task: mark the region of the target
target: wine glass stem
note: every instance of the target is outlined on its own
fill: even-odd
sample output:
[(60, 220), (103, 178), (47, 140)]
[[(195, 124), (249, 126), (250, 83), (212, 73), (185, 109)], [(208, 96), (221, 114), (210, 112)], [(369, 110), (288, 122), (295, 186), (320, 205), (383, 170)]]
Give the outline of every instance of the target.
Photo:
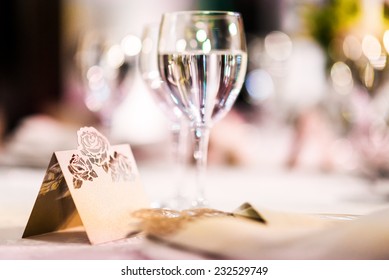
[(196, 164), (196, 199), (195, 206), (199, 207), (200, 206), (204, 206), (207, 204), (205, 196), (205, 191), (207, 160), (209, 139), (210, 129), (206, 126), (195, 126), (193, 130), (194, 136), (194, 154), (193, 154)]
[(174, 169), (176, 173), (176, 181), (174, 182), (176, 190), (176, 199), (180, 199), (183, 198), (183, 182), (186, 164), (187, 158), (186, 160), (187, 154), (187, 144), (186, 146), (187, 138), (187, 133), (185, 127), (182, 123), (173, 123), (171, 126), (171, 141), (172, 157), (173, 163), (175, 168)]
[[(112, 138), (112, 130), (113, 110), (110, 108), (102, 108), (99, 114), (101, 127), (101, 132), (111, 141), (112, 141), (111, 136)], [(108, 106), (110, 105), (105, 105)]]
[(106, 136), (109, 138), (111, 137), (112, 129), (112, 117), (110, 115), (106, 114), (107, 115), (103, 115), (101, 122), (102, 126), (102, 129)]

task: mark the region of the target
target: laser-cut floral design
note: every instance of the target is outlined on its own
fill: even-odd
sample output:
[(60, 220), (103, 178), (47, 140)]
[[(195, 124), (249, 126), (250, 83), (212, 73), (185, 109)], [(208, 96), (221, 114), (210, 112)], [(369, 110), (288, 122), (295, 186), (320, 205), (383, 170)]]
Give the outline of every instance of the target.
[(112, 181), (116, 182), (121, 181), (129, 181), (133, 179), (132, 169), (130, 160), (125, 156), (115, 151), (113, 155), (110, 160), (110, 164), (109, 164), (111, 171), (111, 175)]
[(108, 154), (110, 145), (107, 139), (96, 130), (94, 129), (81, 128), (78, 132), (79, 149), (83, 155), (87, 156), (90, 159), (91, 163), (103, 168), (104, 172), (108, 172), (109, 166), (109, 158)]
[(133, 172), (132, 163), (129, 158), (124, 155), (112, 150), (108, 140), (93, 127), (83, 127), (78, 132), (78, 145), (79, 154), (73, 154), (68, 166), (69, 170), (73, 176), (73, 184), (75, 189), (80, 189), (84, 181), (93, 181), (94, 178), (98, 178), (98, 173), (95, 168), (101, 168), (110, 175), (113, 182), (125, 181), (129, 181), (133, 180), (135, 176)]
[(73, 176), (73, 184), (76, 189), (81, 188), (83, 181), (93, 181), (93, 178), (98, 178), (97, 174), (93, 169), (91, 161), (89, 159), (85, 159), (76, 154), (73, 154), (69, 164), (68, 167), (69, 170)]
[(50, 166), (47, 171), (43, 180), (43, 182), (40, 190), (39, 195), (44, 195), (51, 191), (58, 189), (64, 178), (62, 171), (58, 162), (56, 162), (56, 163)]

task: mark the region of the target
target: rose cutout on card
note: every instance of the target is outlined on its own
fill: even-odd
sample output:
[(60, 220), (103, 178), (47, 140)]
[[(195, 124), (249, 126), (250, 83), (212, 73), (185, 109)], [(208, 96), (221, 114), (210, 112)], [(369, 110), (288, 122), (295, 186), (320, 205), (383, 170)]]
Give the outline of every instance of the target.
[(121, 154), (115, 151), (112, 158), (112, 155), (110, 158), (110, 163), (111, 175), (112, 181), (116, 182), (121, 180), (124, 181), (131, 181), (133, 178), (131, 163), (128, 159), (128, 158)]
[(95, 168), (99, 168), (103, 169), (105, 173), (110, 173), (110, 175), (112, 182), (126, 181), (130, 181), (134, 179), (132, 163), (126, 156), (112, 149), (108, 140), (93, 127), (83, 127), (78, 132), (78, 148), (79, 154), (73, 154), (69, 162), (68, 168), (73, 177), (73, 184), (74, 188), (78, 189), (82, 187), (84, 181), (92, 181), (96, 178), (98, 178), (98, 174)]
[(75, 188), (80, 188), (82, 185), (83, 181), (93, 181), (93, 178), (98, 178), (97, 174), (93, 169), (91, 161), (88, 159), (84, 159), (79, 156), (80, 155), (74, 154), (73, 154), (68, 167), (73, 176), (73, 184)]
[(78, 149), (80, 150), (82, 154), (88, 157), (92, 163), (100, 167), (102, 167), (105, 172), (108, 172), (109, 166), (108, 164), (109, 162), (108, 154), (110, 145), (107, 139), (96, 130), (82, 128), (78, 132), (78, 139), (79, 145)]

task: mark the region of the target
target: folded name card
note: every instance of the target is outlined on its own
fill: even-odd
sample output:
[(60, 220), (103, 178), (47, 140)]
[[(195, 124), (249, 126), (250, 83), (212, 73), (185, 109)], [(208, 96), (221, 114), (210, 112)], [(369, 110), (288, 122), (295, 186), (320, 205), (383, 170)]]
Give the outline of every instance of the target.
[(149, 202), (142, 187), (137, 167), (131, 149), (129, 145), (117, 145), (111, 146), (106, 138), (95, 129), (91, 127), (83, 127), (78, 132), (78, 149), (74, 150), (55, 152), (52, 157), (22, 238), (80, 226), (83, 226), (89, 239), (92, 244), (102, 243), (127, 237), (129, 233), (136, 230), (131, 220), (131, 213), (141, 208), (149, 207)]

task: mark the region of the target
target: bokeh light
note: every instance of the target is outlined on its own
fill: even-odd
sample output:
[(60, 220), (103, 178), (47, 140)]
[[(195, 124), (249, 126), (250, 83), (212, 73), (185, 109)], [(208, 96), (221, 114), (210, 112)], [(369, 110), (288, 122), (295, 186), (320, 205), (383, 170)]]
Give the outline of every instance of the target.
[(107, 53), (107, 62), (110, 67), (114, 68), (118, 68), (124, 63), (125, 59), (124, 53), (122, 51), (121, 47), (118, 45), (114, 45), (110, 47)]
[(207, 34), (205, 30), (201, 29), (197, 31), (196, 34), (196, 39), (200, 42), (204, 42), (207, 38)]
[(331, 71), (330, 73), (332, 82), (335, 89), (338, 93), (343, 94), (349, 94), (353, 87), (353, 79), (351, 70), (348, 65), (343, 62), (337, 62), (331, 67)]
[(380, 58), (382, 50), (381, 45), (378, 39), (375, 37), (371, 35), (365, 35), (362, 41), (362, 51), (365, 56), (370, 60), (376, 60)]
[(248, 98), (250, 103), (256, 104), (261, 102), (267, 99), (274, 94), (275, 86), (272, 78), (270, 74), (266, 71), (262, 69), (255, 69), (255, 70), (248, 72), (245, 84), (248, 94)]
[(142, 43), (139, 37), (132, 35), (128, 35), (124, 37), (121, 42), (121, 47), (125, 55), (130, 56), (135, 56), (139, 54), (142, 48)]
[(276, 31), (269, 33), (265, 38), (265, 49), (267, 54), (273, 59), (278, 61), (282, 61), (285, 60), (290, 57), (292, 50), (292, 45), (293, 47), (292, 41), (288, 35), (282, 32), (278, 31)]
[(186, 47), (187, 44), (185, 39), (179, 39), (178, 41), (177, 39), (176, 46), (177, 51), (182, 52), (180, 51), (185, 51)]
[(343, 51), (345, 56), (349, 59), (356, 61), (361, 58), (362, 54), (362, 48), (360, 40), (355, 36), (351, 35), (347, 35), (343, 43)]

